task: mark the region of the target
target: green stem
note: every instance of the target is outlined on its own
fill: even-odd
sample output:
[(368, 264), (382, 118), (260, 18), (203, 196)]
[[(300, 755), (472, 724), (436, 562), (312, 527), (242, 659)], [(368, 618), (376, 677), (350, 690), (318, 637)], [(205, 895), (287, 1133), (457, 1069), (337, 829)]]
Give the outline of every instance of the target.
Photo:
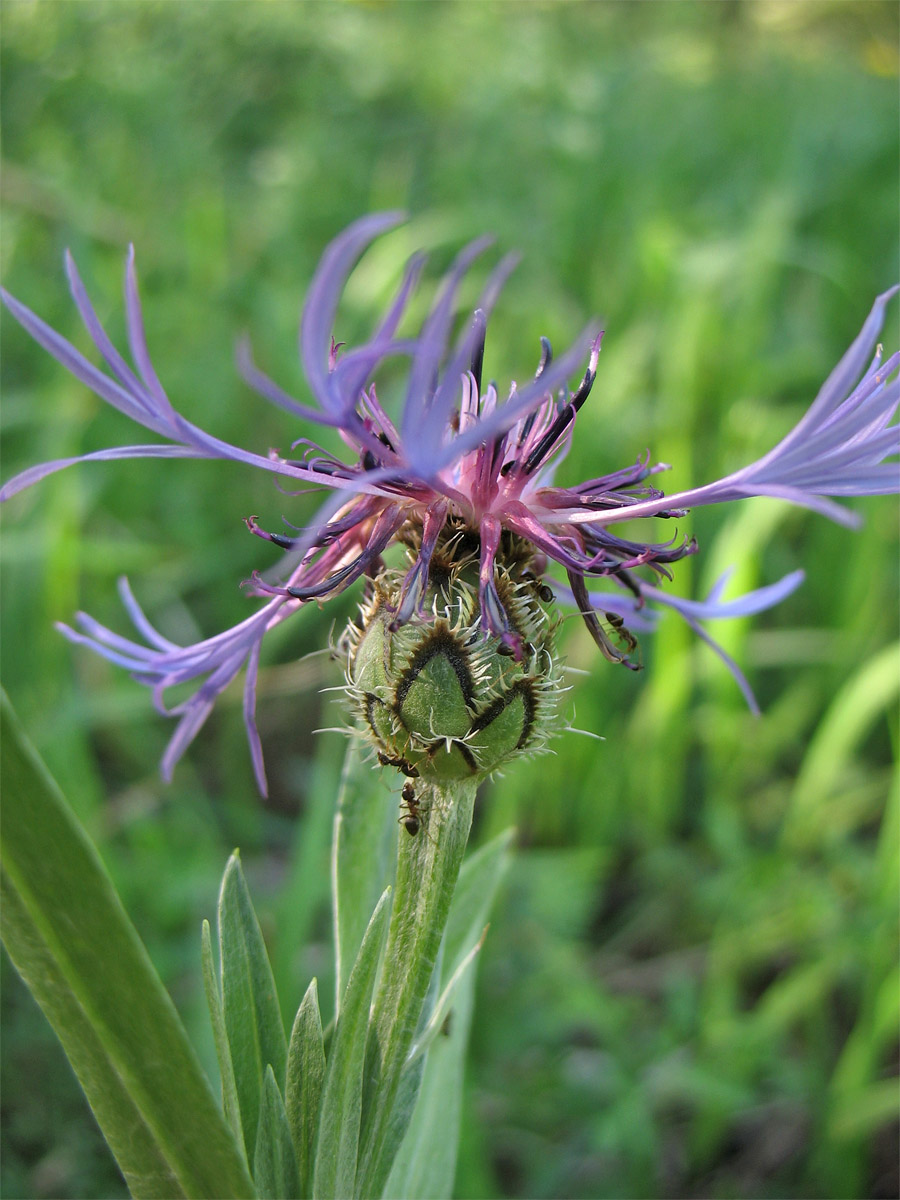
[(358, 1197), (379, 1197), (410, 1119), (417, 1089), (415, 1077), (411, 1079), (406, 1062), (421, 1020), (471, 825), (477, 785), (470, 779), (441, 784), (416, 781), (421, 827), (414, 837), (401, 830), (393, 908), (383, 966), (371, 1016), (363, 1099), (363, 1109), (356, 1193)]

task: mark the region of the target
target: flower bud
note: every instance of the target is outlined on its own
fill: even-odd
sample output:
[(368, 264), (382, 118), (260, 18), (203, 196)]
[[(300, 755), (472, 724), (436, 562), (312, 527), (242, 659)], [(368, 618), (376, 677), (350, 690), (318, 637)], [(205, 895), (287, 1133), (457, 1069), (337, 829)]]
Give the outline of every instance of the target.
[(428, 615), (395, 628), (403, 572), (385, 569), (374, 582), (369, 601), (363, 606), (361, 624), (349, 626), (348, 690), (364, 729), (383, 764), (395, 766), (407, 775), (444, 780), (485, 777), (518, 755), (539, 751), (557, 725), (559, 667), (554, 645), (556, 624), (541, 607), (541, 591), (528, 576), (515, 578), (505, 566), (496, 565), (493, 579), (511, 630), (504, 638), (485, 635), (476, 588), (458, 571), (451, 571), (438, 586), (430, 584), (422, 608)]

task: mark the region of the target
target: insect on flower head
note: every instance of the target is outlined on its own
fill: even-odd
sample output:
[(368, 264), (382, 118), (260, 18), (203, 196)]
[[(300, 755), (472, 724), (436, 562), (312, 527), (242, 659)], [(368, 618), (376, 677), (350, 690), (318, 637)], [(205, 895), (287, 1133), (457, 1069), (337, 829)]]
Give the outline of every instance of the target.
[[(254, 717), (260, 647), (265, 634), (307, 602), (335, 595), (361, 578), (368, 580), (367, 632), (397, 657), (381, 680), (364, 632), (354, 642), (350, 680), (365, 707), (371, 694), (389, 710), (378, 715), (381, 756), (433, 769), (443, 743), (449, 771), (471, 754), (475, 773), (487, 773), (512, 753), (540, 744), (533, 713), (553, 711), (552, 618), (540, 609), (552, 591), (574, 603), (604, 656), (635, 670), (633, 629), (652, 628), (659, 605), (673, 607), (708, 641), (701, 619), (752, 614), (779, 602), (801, 582), (801, 571), (738, 599), (723, 601), (724, 580), (705, 602), (681, 600), (661, 590), (672, 563), (697, 550), (694, 540), (636, 541), (618, 536), (613, 525), (645, 517), (675, 518), (693, 506), (757, 495), (776, 496), (852, 525), (856, 516), (829, 498), (898, 491), (897, 450), (898, 355), (872, 354), (892, 290), (878, 297), (860, 333), (794, 429), (768, 455), (723, 479), (667, 497), (653, 482), (665, 466), (640, 457), (633, 464), (570, 487), (555, 486), (554, 477), (596, 380), (602, 333), (590, 328), (558, 359), (543, 339), (533, 377), (501, 394), (482, 375), (487, 318), (514, 261), (505, 257), (491, 275), (472, 318), (453, 340), (459, 285), (489, 241), (476, 241), (456, 258), (418, 335), (409, 338), (397, 332), (424, 260), (411, 260), (394, 300), (366, 343), (349, 348), (334, 342), (337, 306), (347, 275), (370, 242), (403, 219), (392, 212), (358, 220), (328, 246), (308, 292), (300, 327), (301, 356), (314, 405), (300, 403), (260, 370), (243, 345), (238, 362), (249, 384), (294, 419), (336, 429), (351, 452), (346, 462), (304, 439), (301, 457), (241, 449), (202, 430), (175, 410), (153, 368), (143, 331), (133, 252), (127, 258), (124, 287), (131, 367), (103, 330), (70, 256), (66, 265), (73, 297), (107, 371), (100, 370), (19, 301), (3, 292), (4, 303), (34, 339), (98, 395), (162, 440), (151, 444), (121, 446), (30, 468), (5, 484), (0, 500), (75, 462), (135, 457), (228, 458), (330, 494), (305, 532), (295, 537), (268, 531), (248, 516), (250, 532), (290, 552), (284, 580), (273, 584), (255, 573), (248, 588), (264, 605), (230, 630), (190, 646), (178, 646), (155, 630), (123, 580), (121, 596), (142, 641), (126, 639), (80, 613), (77, 628), (60, 627), (152, 688), (158, 707), (180, 718), (161, 765), (167, 778), (225, 687), (245, 668), (244, 711), (257, 781), (265, 789), (261, 746)], [(374, 379), (384, 361), (399, 356), (409, 361), (405, 399), (393, 416), (381, 404)], [(429, 711), (426, 683), (441, 672), (460, 689), (446, 723)], [(446, 631), (464, 646), (468, 683), (447, 645), (441, 662), (421, 645)], [(197, 686), (190, 698), (167, 711), (162, 700), (167, 687), (190, 681)], [(385, 566), (384, 554), (394, 542), (406, 549), (406, 568)], [(752, 694), (736, 664), (711, 642), (729, 666), (753, 706)], [(544, 582), (550, 569), (559, 570), (568, 584)], [(417, 675), (401, 697), (412, 663)]]

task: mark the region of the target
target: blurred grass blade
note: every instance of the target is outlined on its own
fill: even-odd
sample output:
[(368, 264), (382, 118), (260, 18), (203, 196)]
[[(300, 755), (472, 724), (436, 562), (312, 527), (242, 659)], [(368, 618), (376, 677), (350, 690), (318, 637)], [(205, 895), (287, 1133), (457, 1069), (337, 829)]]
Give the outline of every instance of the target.
[(260, 1200), (300, 1200), (297, 1166), (283, 1099), (270, 1064), (266, 1069), (262, 1093), (256, 1146), (254, 1158), (254, 1180)]
[(241, 1120), (248, 1157), (254, 1152), (265, 1068), (271, 1064), (279, 1085), (283, 1085), (286, 1062), (286, 1041), (272, 973), (264, 942), (241, 869), (239, 855), (235, 852), (229, 860), (222, 881), (218, 911), (219, 938), (224, 1020), (240, 1109)]
[(324, 1082), (314, 1175), (313, 1195), (319, 1200), (345, 1199), (353, 1195), (357, 1168), (363, 1079), (371, 998), (377, 972), (389, 911), (390, 890), (386, 889), (382, 895), (372, 916), (349, 980), (331, 1046)]
[(0, 852), (3, 870), (2, 931), (10, 956), (57, 1032), (134, 1197), (252, 1197), (254, 1192), (238, 1149), (189, 1044), (181, 1022), (115, 892), (96, 851), (23, 734), (3, 694), (1, 735), (4, 806)]
[(296, 1156), (300, 1197), (308, 1197), (311, 1193), (312, 1173), (319, 1122), (322, 1089), (326, 1065), (322, 1027), (317, 992), (317, 983), (315, 978), (310, 984), (299, 1009), (292, 1029), (288, 1052), (285, 1097), (286, 1111)]
[(852, 754), (872, 725), (895, 700), (900, 686), (900, 645), (894, 643), (866, 662), (838, 691), (806, 750), (793, 792), (783, 831), (786, 846), (793, 849), (814, 844), (832, 824), (832, 808), (827, 802), (844, 776)]
[(339, 1012), (349, 976), (364, 936), (368, 920), (382, 893), (393, 877), (396, 851), (396, 818), (401, 784), (399, 775), (377, 769), (363, 757), (364, 745), (357, 739), (351, 739), (345, 757), (334, 827), (332, 877), (336, 957), (336, 987), (335, 1012)]
[(209, 922), (204, 920), (202, 925), (201, 950), (203, 977), (221, 1080), (223, 1106), (226, 1118), (234, 1134), (238, 1146), (243, 1150), (243, 1135), (240, 1118), (240, 1111), (233, 1069), (225, 1026), (221, 994), (214, 963)]

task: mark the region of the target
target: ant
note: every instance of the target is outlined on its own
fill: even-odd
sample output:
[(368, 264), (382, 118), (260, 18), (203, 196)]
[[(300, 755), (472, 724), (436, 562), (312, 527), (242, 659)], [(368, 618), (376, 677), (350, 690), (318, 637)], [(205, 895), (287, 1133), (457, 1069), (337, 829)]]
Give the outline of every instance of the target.
[[(397, 822), (402, 824), (410, 837), (417, 837), (422, 827), (422, 821), (425, 815), (422, 809), (420, 800), (416, 797), (414, 785), (410, 780), (404, 784), (401, 795), (401, 815)], [(425, 829), (425, 836), (432, 845), (436, 845), (435, 840)]]
[(521, 578), (531, 589), (538, 598), (545, 603), (550, 603), (554, 601), (555, 597), (551, 588), (545, 584), (541, 578), (531, 571), (523, 571)]
[(637, 640), (634, 636), (624, 625), (624, 620), (621, 615), (611, 612), (606, 612), (604, 616), (612, 630), (615, 639), (621, 647), (625, 648), (628, 653), (632, 653), (636, 650), (638, 645)]
[(396, 768), (404, 775), (410, 778), (416, 778), (419, 774), (418, 770), (407, 759), (395, 756), (391, 756), (379, 751), (377, 755), (379, 763), (383, 766), (391, 766)]
[(415, 836), (419, 833), (421, 826), (421, 816), (420, 803), (415, 794), (414, 785), (409, 781), (404, 784), (401, 795), (401, 810), (405, 810), (399, 819), (410, 836)]

